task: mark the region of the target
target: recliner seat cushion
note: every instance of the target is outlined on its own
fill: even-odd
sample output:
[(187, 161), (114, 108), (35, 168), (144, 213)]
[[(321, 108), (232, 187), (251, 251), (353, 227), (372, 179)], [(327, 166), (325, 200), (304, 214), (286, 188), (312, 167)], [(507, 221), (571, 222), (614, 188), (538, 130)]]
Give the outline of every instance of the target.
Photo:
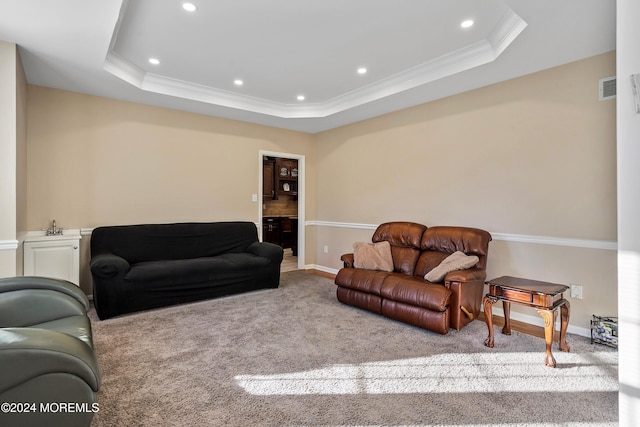
[(414, 306), (424, 308), (435, 311), (442, 312), (446, 310), (451, 296), (451, 291), (443, 286), (429, 283), (418, 277), (407, 277), (397, 274), (393, 274), (385, 279), (380, 291), (380, 295), (385, 299), (403, 303)]
[(366, 270), (351, 268), (353, 269), (341, 269), (336, 276), (335, 283), (339, 286), (379, 296), (385, 279), (393, 273), (391, 273), (378, 271)]

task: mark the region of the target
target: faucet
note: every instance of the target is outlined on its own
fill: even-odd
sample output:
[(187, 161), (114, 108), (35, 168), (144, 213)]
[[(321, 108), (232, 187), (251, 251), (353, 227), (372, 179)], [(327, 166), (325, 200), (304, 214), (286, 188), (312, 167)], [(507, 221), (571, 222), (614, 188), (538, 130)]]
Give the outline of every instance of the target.
[(46, 232), (47, 235), (50, 236), (62, 235), (63, 233), (62, 234), (63, 229), (58, 229), (56, 224), (56, 220), (54, 218), (52, 222), (52, 227), (51, 229), (47, 229)]

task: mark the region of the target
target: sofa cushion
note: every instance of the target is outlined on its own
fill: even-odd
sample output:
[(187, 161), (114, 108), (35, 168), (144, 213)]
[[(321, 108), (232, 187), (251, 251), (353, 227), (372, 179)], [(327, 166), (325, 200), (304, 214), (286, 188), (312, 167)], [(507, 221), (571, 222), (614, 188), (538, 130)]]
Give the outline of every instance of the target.
[(354, 254), (354, 267), (358, 268), (391, 272), (394, 268), (391, 251), (391, 247), (388, 241), (382, 241), (375, 243), (357, 242), (353, 244)]
[(424, 276), (426, 280), (434, 283), (442, 281), (446, 275), (450, 272), (458, 270), (462, 270), (470, 268), (477, 264), (480, 259), (476, 256), (469, 256), (460, 251), (456, 251), (445, 259), (436, 267), (430, 271)]
[(441, 312), (446, 310), (449, 304), (451, 291), (443, 286), (425, 282), (422, 278), (414, 276), (410, 277), (395, 273), (386, 278), (381, 288), (380, 294), (383, 298), (427, 309)]
[(207, 281), (230, 272), (247, 271), (268, 267), (270, 263), (269, 259), (246, 253), (230, 253), (212, 257), (208, 257), (180, 260), (156, 261), (143, 262), (132, 265), (124, 280), (136, 283), (144, 283), (155, 286), (196, 283)]

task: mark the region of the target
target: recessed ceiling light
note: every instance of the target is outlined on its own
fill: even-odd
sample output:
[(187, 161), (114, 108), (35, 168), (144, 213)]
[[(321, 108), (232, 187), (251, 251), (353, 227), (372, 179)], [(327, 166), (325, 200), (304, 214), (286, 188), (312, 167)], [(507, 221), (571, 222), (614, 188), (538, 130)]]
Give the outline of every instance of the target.
[(148, 60), (150, 64), (155, 65), (159, 65), (160, 61), (156, 58), (149, 58), (149, 60)]
[(459, 25), (463, 28), (469, 28), (474, 25), (474, 21), (470, 19), (464, 21)]
[(235, 85), (238, 86), (242, 86), (243, 84), (243, 80), (239, 79), (235, 79), (234, 82)]
[(357, 73), (362, 75), (367, 73), (367, 68), (363, 67), (361, 67), (357, 69)]
[(197, 10), (197, 6), (195, 4), (188, 2), (186, 2), (182, 4), (183, 9), (190, 12), (193, 12)]
[(305, 100), (305, 96), (303, 95), (298, 95), (297, 98), (298, 101), (303, 101)]

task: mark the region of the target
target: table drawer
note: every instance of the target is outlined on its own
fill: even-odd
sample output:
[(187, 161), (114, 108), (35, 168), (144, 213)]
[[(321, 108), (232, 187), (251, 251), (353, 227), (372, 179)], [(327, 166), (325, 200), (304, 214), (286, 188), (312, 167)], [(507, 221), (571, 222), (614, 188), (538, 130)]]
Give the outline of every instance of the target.
[(496, 288), (495, 291), (495, 295), (515, 302), (519, 302), (532, 303), (533, 301), (533, 295), (530, 293), (510, 289)]

